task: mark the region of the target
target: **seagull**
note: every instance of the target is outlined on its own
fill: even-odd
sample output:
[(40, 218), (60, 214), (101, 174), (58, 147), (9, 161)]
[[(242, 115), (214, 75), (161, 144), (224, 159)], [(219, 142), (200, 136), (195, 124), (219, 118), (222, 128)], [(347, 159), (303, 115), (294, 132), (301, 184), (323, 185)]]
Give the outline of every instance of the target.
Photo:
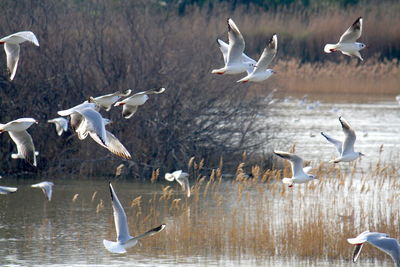
[(251, 81), (252, 82), (260, 82), (265, 80), (269, 78), (272, 74), (276, 73), (275, 71), (271, 69), (267, 69), (268, 66), (271, 62), (275, 56), (277, 52), (277, 35), (273, 34), (263, 52), (261, 56), (255, 66), (252, 72), (250, 73), (245, 77), (237, 81), (237, 82), (244, 83)]
[(182, 190), (186, 192), (188, 198), (191, 194), (190, 190), (189, 179), (188, 181), (189, 174), (185, 172), (182, 172), (182, 170), (177, 170), (179, 171), (175, 171), (171, 174), (172, 173), (167, 173), (165, 174), (165, 178), (166, 180), (171, 182), (175, 180), (179, 183), (182, 188)]
[(339, 51), (348, 56), (355, 56), (362, 60), (363, 60), (359, 51), (365, 48), (367, 46), (363, 43), (356, 42), (357, 39), (361, 37), (363, 20), (360, 16), (346, 31), (341, 37), (337, 44), (326, 44), (324, 48), (325, 53), (329, 53)]
[(62, 117), (57, 117), (59, 118), (55, 118), (47, 121), (49, 122), (47, 123), (51, 123), (55, 124), (57, 134), (59, 135), (57, 136), (61, 136), (63, 132), (67, 132), (68, 130), (68, 120)]
[(101, 109), (95, 103), (86, 101), (73, 107), (65, 110), (58, 111), (57, 114), (64, 117), (65, 116), (70, 116), (70, 123), (73, 130), (76, 131), (76, 130), (82, 121), (83, 117), (78, 113), (76, 111), (88, 108), (94, 109), (94, 110), (98, 111)]
[(303, 168), (303, 159), (300, 157), (294, 154), (286, 152), (278, 151), (273, 151), (275, 152), (273, 153), (282, 158), (290, 161), (292, 170), (292, 178), (283, 178), (282, 182), (290, 185), (289, 186), (289, 187), (293, 187), (295, 182), (296, 183), (306, 183), (314, 179), (316, 179), (317, 178), (313, 175), (308, 174), (312, 167), (308, 166)]
[(14, 193), (18, 190), (17, 189), (16, 187), (12, 187), (0, 186), (0, 194), (5, 194)]
[(54, 185), (54, 183), (46, 181), (31, 185), (31, 187), (36, 188), (41, 188), (43, 192), (48, 200), (49, 201), (51, 201), (52, 193), (52, 188)]
[(79, 139), (81, 140), (85, 139), (89, 135), (95, 141), (102, 146), (106, 148), (114, 154), (126, 159), (131, 159), (131, 155), (118, 139), (110, 132), (105, 129), (105, 125), (110, 122), (108, 119), (104, 119), (99, 112), (91, 108), (84, 109), (79, 109), (75, 112), (82, 116), (82, 120), (76, 130)]
[(15, 76), (17, 67), (18, 65), (20, 49), (20, 44), (26, 41), (31, 42), (37, 46), (39, 46), (39, 43), (34, 33), (30, 31), (22, 31), (7, 36), (0, 39), (0, 44), (4, 44), (4, 48), (7, 58), (7, 67), (10, 74), (10, 80), (13, 80)]
[(220, 41), (217, 40), (224, 57), (225, 66), (223, 68), (211, 70), (213, 74), (239, 74), (243, 72), (252, 73), (253, 69), (256, 62), (252, 59), (248, 57), (244, 54), (245, 44), (244, 39), (238, 28), (232, 19), (228, 18), (227, 22), (228, 26), (228, 31), (229, 47), (226, 53), (226, 46), (222, 45)]
[(329, 136), (322, 132), (321, 133), (325, 138), (335, 146), (338, 153), (339, 153), (340, 157), (335, 159), (331, 162), (335, 163), (342, 162), (349, 162), (354, 160), (360, 157), (361, 156), (365, 156), (363, 153), (359, 152), (354, 152), (354, 144), (356, 140), (356, 135), (354, 130), (350, 125), (344, 118), (340, 117), (339, 116), (339, 120), (342, 126), (343, 131), (345, 135), (345, 138), (344, 143)]
[(151, 94), (160, 94), (164, 92), (166, 88), (161, 88), (157, 90), (149, 90), (137, 93), (121, 101), (117, 102), (116, 102), (114, 106), (123, 106), (122, 114), (125, 119), (129, 119), (130, 118), (134, 115), (137, 110), (138, 106), (140, 106), (144, 104), (149, 99), (148, 95)]
[(391, 256), (393, 260), (396, 264), (396, 266), (400, 267), (400, 246), (398, 241), (394, 238), (390, 238), (388, 234), (384, 233), (374, 232), (365, 231), (356, 237), (347, 239), (350, 244), (356, 245), (353, 255), (353, 262), (356, 262), (361, 252), (363, 246), (365, 242), (370, 244), (382, 251)]
[[(132, 90), (128, 89), (124, 91), (118, 91), (111, 94), (109, 94), (93, 98), (95, 103), (100, 107), (108, 111), (110, 110), (113, 104), (123, 97), (126, 97), (130, 95), (131, 91)], [(86, 104), (89, 101), (85, 101)]]
[(135, 237), (130, 236), (127, 222), (127, 218), (124, 210), (110, 182), (109, 186), (111, 195), (113, 211), (115, 227), (116, 227), (117, 238), (116, 242), (111, 241), (107, 240), (103, 240), (103, 243), (106, 249), (112, 253), (126, 253), (128, 248), (135, 246), (139, 240), (147, 236), (151, 236), (163, 230), (167, 225), (163, 224), (144, 233)]
[(17, 154), (13, 154), (10, 156), (14, 159), (24, 159), (30, 164), (36, 167), (37, 166), (36, 157), (38, 153), (35, 149), (32, 138), (26, 130), (33, 124), (39, 122), (32, 118), (19, 118), (21, 119), (14, 120), (5, 124), (0, 124), (0, 133), (7, 131), (14, 142), (16, 144), (18, 153)]

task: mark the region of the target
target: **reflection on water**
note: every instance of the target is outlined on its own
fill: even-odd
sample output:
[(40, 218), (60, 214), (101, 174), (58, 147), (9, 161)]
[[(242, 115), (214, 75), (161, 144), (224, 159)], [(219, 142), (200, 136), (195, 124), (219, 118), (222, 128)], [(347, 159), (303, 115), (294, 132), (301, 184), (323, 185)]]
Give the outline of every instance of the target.
[[(290, 101), (274, 107), (275, 118), (268, 119), (270, 124), (277, 123), (277, 118), (288, 127), (280, 133), (280, 138), (291, 138), (296, 145), (297, 152), (313, 162), (314, 166), (321, 161), (327, 161), (334, 157), (334, 149), (318, 133), (322, 131), (341, 138), (342, 134), (337, 117), (342, 114), (355, 128), (358, 134), (356, 148), (368, 155), (357, 168), (364, 170), (361, 175), (351, 176), (351, 166), (341, 164), (342, 173), (334, 171), (317, 181), (288, 190), (279, 183), (274, 187), (267, 187), (263, 184), (244, 186), (240, 183), (224, 182), (205, 198), (201, 197), (207, 189), (204, 182), (200, 192), (195, 190), (193, 197), (187, 202), (178, 185), (172, 187), (177, 191), (171, 196), (164, 195), (170, 208), (158, 202), (167, 183), (160, 181), (154, 184), (121, 180), (114, 181), (115, 189), (127, 213), (131, 234), (136, 234), (162, 223), (167, 223), (167, 228), (158, 235), (143, 240), (143, 245), (132, 248), (124, 255), (110, 254), (103, 246), (102, 239), (115, 240), (115, 232), (107, 180), (103, 179), (45, 178), (55, 183), (52, 202), (48, 202), (41, 191), (33, 189), (30, 185), (40, 181), (27, 178), (16, 179), (4, 177), (0, 181), (1, 185), (18, 186), (18, 193), (0, 196), (0, 265), (12, 266), (190, 266), (348, 266), (353, 264), (350, 260), (353, 247), (348, 246), (340, 233), (349, 228), (379, 230), (379, 223), (385, 221), (391, 225), (394, 216), (398, 216), (399, 210), (393, 208), (400, 194), (397, 179), (376, 179), (376, 174), (368, 174), (369, 164), (376, 162), (380, 145), (385, 144), (381, 157), (388, 162), (394, 163), (390, 156), (397, 153), (399, 143), (400, 119), (397, 114), (399, 108), (397, 103), (391, 102), (361, 104), (328, 104), (323, 102), (316, 108), (299, 107), (296, 101)], [(305, 225), (318, 226), (319, 222), (335, 226), (337, 238), (343, 239), (338, 244), (345, 252), (334, 261), (334, 253), (324, 250), (327, 256), (317, 259), (311, 256), (313, 252), (304, 251), (304, 257), (286, 257), (287, 242), (296, 243), (296, 233), (287, 233), (291, 229), (300, 229)], [(251, 231), (256, 239), (258, 231), (270, 235), (263, 242), (275, 242), (269, 249), (261, 250), (243, 237), (240, 232), (242, 225), (248, 227), (243, 231)], [(393, 266), (391, 260), (382, 256), (372, 262), (367, 250), (362, 256), (358, 266)], [(131, 203), (138, 195), (143, 198)], [(385, 176), (385, 169), (379, 173)], [(260, 225), (252, 225), (253, 220)], [(340, 173), (336, 177), (331, 173)], [(211, 229), (214, 224), (218, 229)], [(220, 241), (215, 237), (221, 235)], [(335, 236), (328, 240), (335, 240)]]

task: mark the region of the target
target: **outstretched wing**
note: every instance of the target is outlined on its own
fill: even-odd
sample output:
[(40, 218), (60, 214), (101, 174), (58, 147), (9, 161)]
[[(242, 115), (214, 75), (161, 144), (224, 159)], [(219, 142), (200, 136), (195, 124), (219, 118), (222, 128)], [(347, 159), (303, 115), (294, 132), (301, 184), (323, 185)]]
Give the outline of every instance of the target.
[(106, 130), (106, 134), (108, 142), (108, 146), (104, 145), (98, 136), (92, 133), (89, 133), (93, 140), (97, 142), (99, 144), (108, 149), (109, 151), (118, 156), (127, 159), (131, 159), (131, 156), (127, 149), (124, 146), (113, 134)]
[(253, 73), (266, 71), (268, 66), (271, 62), (275, 56), (277, 52), (277, 36), (278, 35), (274, 34), (273, 35), (269, 41), (262, 54), (257, 63), (255, 69)]
[(342, 155), (346, 155), (345, 154), (354, 152), (354, 144), (356, 140), (356, 135), (354, 130), (350, 125), (344, 118), (340, 117), (339, 116), (339, 120), (342, 126), (342, 129), (345, 135), (345, 138), (342, 149)]
[(291, 163), (292, 170), (293, 176), (296, 176), (304, 174), (303, 167), (303, 159), (300, 157), (294, 154), (286, 152), (278, 151), (274, 151), (275, 154), (280, 157), (290, 161)]
[(20, 49), (20, 45), (19, 44), (15, 44), (5, 43), (4, 45), (4, 49), (6, 54), (7, 62), (7, 68), (9, 72), (10, 76), (10, 80), (13, 80), (15, 76), (17, 67), (18, 65)]
[(339, 41), (341, 43), (351, 43), (356, 42), (357, 39), (360, 38), (360, 37), (362, 33), (362, 25), (363, 21), (362, 17), (359, 17), (346, 31), (341, 37)]
[(333, 138), (326, 134), (322, 132), (321, 131), (321, 135), (324, 136), (327, 140), (328, 141), (333, 144), (336, 148), (339, 154), (342, 154), (342, 142), (338, 140)]
[(227, 22), (228, 22), (228, 29), (229, 47), (227, 57), (227, 63), (230, 64), (241, 61), (241, 56), (244, 51), (245, 47), (245, 44), (244, 39), (238, 28), (231, 18), (229, 18)]
[(124, 210), (112, 186), (110, 182), (109, 187), (111, 196), (113, 211), (114, 219), (117, 235), (117, 241), (121, 242), (125, 242), (132, 238), (130, 237), (129, 232), (127, 221), (127, 218)]
[(9, 135), (16, 145), (17, 146), (18, 154), (23, 156), (28, 163), (36, 167), (37, 166), (36, 159), (35, 149), (32, 138), (28, 133), (28, 132), (24, 130), (25, 131), (17, 131), (19, 132), (12, 131), (8, 131)]

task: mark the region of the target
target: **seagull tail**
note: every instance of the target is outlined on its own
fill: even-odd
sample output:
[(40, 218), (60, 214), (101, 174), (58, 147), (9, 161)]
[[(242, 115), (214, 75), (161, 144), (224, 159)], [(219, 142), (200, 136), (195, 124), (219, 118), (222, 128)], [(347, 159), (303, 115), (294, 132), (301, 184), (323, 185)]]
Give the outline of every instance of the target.
[(213, 71), (210, 73), (214, 74), (218, 74), (223, 75), (226, 71), (225, 67), (223, 68), (211, 70)]
[(337, 47), (337, 45), (335, 44), (326, 44), (324, 48), (324, 52), (326, 53), (330, 53), (334, 51)]
[(293, 182), (291, 178), (283, 178), (282, 181), (283, 183), (291, 185), (292, 183), (293, 185)]
[(108, 251), (112, 253), (117, 253), (121, 254), (122, 253), (126, 253), (126, 251), (124, 247), (119, 243), (118, 242), (114, 242), (107, 240), (103, 240), (103, 244)]

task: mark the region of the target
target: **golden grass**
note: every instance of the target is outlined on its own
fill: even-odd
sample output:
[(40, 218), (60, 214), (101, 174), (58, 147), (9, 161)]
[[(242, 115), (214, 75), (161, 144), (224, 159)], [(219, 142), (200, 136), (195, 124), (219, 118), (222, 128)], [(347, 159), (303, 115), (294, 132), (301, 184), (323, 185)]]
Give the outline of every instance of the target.
[(359, 63), (356, 58), (347, 63), (343, 62), (339, 63), (330, 62), (320, 63), (307, 63), (301, 64), (299, 60), (294, 59), (278, 61), (274, 68), (277, 72), (275, 80), (278, 89), (290, 92), (319, 93), (341, 93), (355, 94), (360, 93), (369, 94), (396, 95), (400, 93), (398, 84), (400, 83), (400, 67), (399, 63), (396, 59), (389, 61), (379, 61), (375, 58)]
[[(265, 260), (273, 257), (322, 259), (327, 260), (350, 260), (354, 248), (345, 240), (367, 230), (385, 232), (394, 237), (400, 237), (400, 231), (398, 226), (399, 210), (395, 208), (399, 194), (398, 168), (379, 162), (365, 173), (356, 173), (359, 168), (356, 163), (346, 167), (322, 163), (311, 172), (320, 178), (305, 185), (299, 185), (289, 188), (281, 183), (281, 177), (291, 174), (287, 167), (283, 170), (262, 170), (257, 166), (252, 166), (252, 178), (247, 178), (243, 171), (245, 164), (239, 163), (235, 180), (224, 181), (220, 169), (212, 170), (210, 177), (198, 176), (196, 183), (192, 185), (192, 196), (189, 200), (180, 191), (180, 187), (164, 186), (160, 192), (135, 198), (127, 212), (129, 224), (138, 228), (131, 229), (133, 234), (137, 234), (162, 223), (167, 223), (166, 230), (155, 238), (146, 238), (144, 247), (159, 247), (165, 250), (164, 254), (181, 256), (206, 255), (217, 257), (225, 256), (234, 259), (239, 259), (245, 255), (253, 257), (257, 260)], [(383, 252), (366, 246), (366, 253), (362, 254), (362, 259), (387, 259)], [(197, 171), (201, 163), (193, 162), (191, 172)], [(110, 232), (114, 231), (112, 222)]]

